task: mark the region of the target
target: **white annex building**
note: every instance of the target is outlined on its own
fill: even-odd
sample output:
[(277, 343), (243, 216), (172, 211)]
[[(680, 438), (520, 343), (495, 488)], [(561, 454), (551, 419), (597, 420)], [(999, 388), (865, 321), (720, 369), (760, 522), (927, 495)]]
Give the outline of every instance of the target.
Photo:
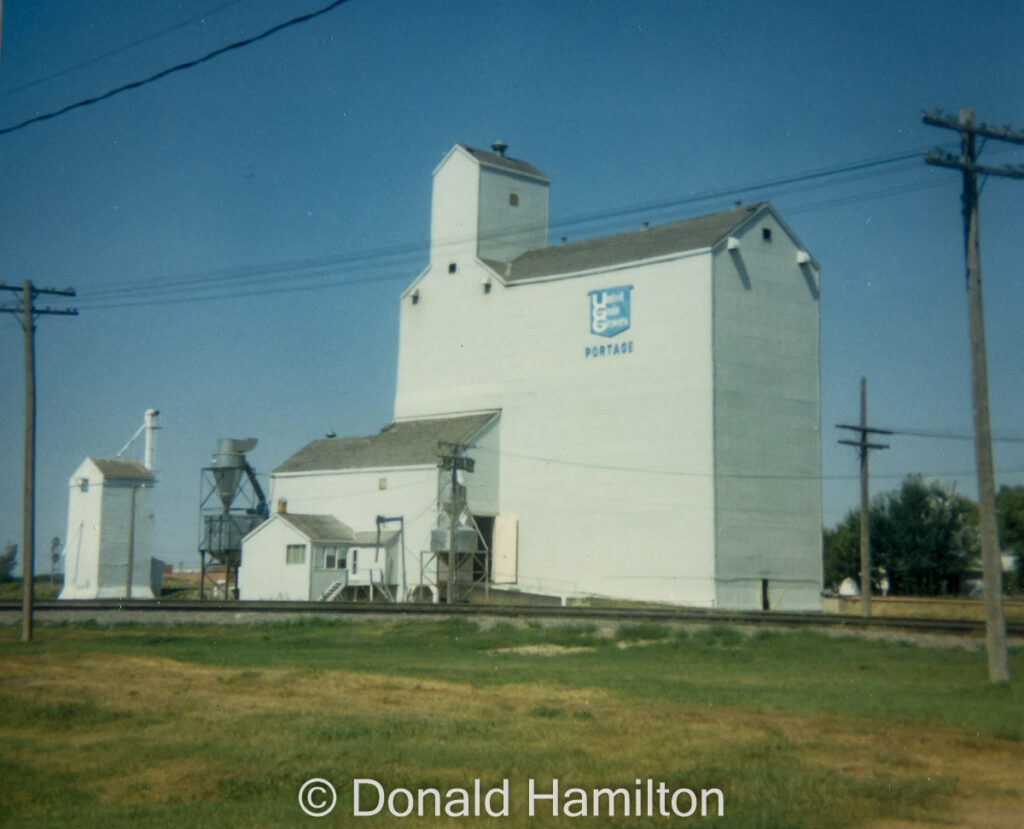
[[(494, 153), (456, 144), (434, 171), (430, 263), (402, 295), (395, 420), (375, 436), (316, 439), (278, 467), (271, 476), (271, 502), (299, 520), (253, 532), (244, 543), (240, 581), (241, 598), (320, 598), (317, 589), (338, 581), (315, 571), (328, 569), (325, 547), (359, 548), (383, 516), (398, 540), (385, 547), (381, 575), (398, 599), (417, 594), (445, 599), (447, 534), (451, 473), (437, 470), (441, 454), (475, 461), (474, 471), (458, 471), (455, 495), (469, 506), (457, 523), (476, 528), (488, 558), (470, 569), (493, 588), (562, 597), (596, 595), (724, 608), (819, 609), (822, 573), (821, 543), (818, 265), (770, 204), (764, 203), (587, 241), (548, 246), (548, 177), (526, 162), (508, 158), (496, 143)], [(302, 527), (314, 516), (328, 516), (353, 537), (316, 539)], [(290, 590), (289, 568), (308, 567), (303, 589)], [(308, 543), (300, 565), (299, 543)]]
[(138, 598), (151, 599), (159, 595), (162, 582), (162, 562), (152, 557), (154, 516), (152, 492), (156, 477), (140, 460), (116, 458), (87, 458), (71, 476), (67, 533), (65, 547), (64, 584), (59, 599)]

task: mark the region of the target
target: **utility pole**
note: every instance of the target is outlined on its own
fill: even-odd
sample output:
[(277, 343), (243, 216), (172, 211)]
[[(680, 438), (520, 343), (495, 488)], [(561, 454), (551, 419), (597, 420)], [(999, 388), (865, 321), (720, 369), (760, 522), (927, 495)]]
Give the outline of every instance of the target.
[(38, 309), (33, 306), (35, 297), (42, 294), (65, 296), (75, 296), (75, 291), (70, 288), (62, 290), (34, 288), (30, 280), (25, 280), (20, 290), (15, 286), (0, 285), (1, 290), (21, 293), (20, 306), (0, 307), (0, 312), (21, 314), (24, 337), (25, 381), (24, 473), (22, 555), (23, 593), (23, 620), (21, 641), (30, 642), (33, 636), (34, 562), (35, 463), (34, 455), (36, 414), (35, 409), (34, 324), (35, 317), (45, 315), (77, 315), (77, 309)]
[(50, 568), (50, 581), (51, 585), (54, 583), (56, 566), (60, 555), (61, 542), (59, 537), (54, 537), (51, 541)]
[(130, 489), (130, 516), (127, 557), (127, 569), (125, 599), (131, 599), (132, 595), (133, 574), (134, 560), (135, 534), (136, 498), (137, 485), (133, 484)]
[(940, 110), (923, 116), (924, 123), (959, 132), (961, 136), (961, 154), (956, 157), (936, 149), (925, 156), (926, 163), (961, 170), (963, 178), (962, 206), (964, 223), (969, 333), (971, 357), (973, 414), (978, 481), (983, 577), (986, 611), (987, 646), (990, 681), (994, 683), (1009, 683), (1010, 677), (1006, 638), (1006, 625), (1002, 594), (1002, 565), (999, 547), (995, 502), (995, 481), (991, 431), (983, 307), (981, 255), (980, 247), (978, 174), (1024, 179), (1024, 166), (996, 168), (978, 164), (977, 136), (1024, 145), (1024, 133), (1015, 131), (1008, 125), (997, 127), (975, 123), (973, 109), (963, 109), (956, 119), (944, 116)]
[(439, 468), (444, 471), (450, 471), (450, 496), (447, 510), (449, 518), (448, 533), (448, 544), (447, 603), (452, 604), (457, 600), (457, 579), (458, 563), (456, 551), (455, 533), (458, 519), (466, 507), (465, 499), (458, 494), (458, 471), (472, 472), (475, 465), (474, 459), (464, 457), (461, 453), (473, 445), (444, 441), (439, 441), (439, 447), (450, 447), (450, 453), (442, 455)]
[(837, 424), (837, 428), (859, 431), (859, 440), (838, 440), (840, 444), (850, 445), (859, 448), (860, 468), (861, 512), (860, 517), (860, 563), (862, 616), (871, 617), (871, 564), (869, 500), (869, 451), (873, 449), (879, 450), (888, 449), (888, 445), (868, 442), (868, 434), (892, 435), (891, 431), (867, 427), (867, 393), (866, 378), (862, 376), (860, 387), (860, 425)]

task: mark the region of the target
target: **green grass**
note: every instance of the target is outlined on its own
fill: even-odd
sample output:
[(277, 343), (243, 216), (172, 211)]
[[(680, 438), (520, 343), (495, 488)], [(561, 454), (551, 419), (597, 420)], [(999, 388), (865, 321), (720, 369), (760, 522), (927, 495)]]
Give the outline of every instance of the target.
[[(1024, 700), (1019, 681), (999, 688), (987, 684), (985, 654), (958, 649), (924, 648), (901, 642), (872, 642), (853, 637), (832, 637), (814, 632), (760, 632), (749, 637), (723, 625), (672, 636), (666, 626), (624, 626), (610, 639), (590, 625), (498, 625), (484, 631), (468, 619), (367, 623), (313, 618), (293, 622), (248, 625), (158, 626), (132, 624), (104, 627), (93, 624), (39, 628), (33, 653), (78, 653), (84, 648), (95, 652), (161, 656), (201, 664), (256, 670), (265, 668), (334, 670), (391, 673), (398, 665), (403, 676), (466, 682), (479, 687), (526, 681), (555, 683), (570, 688), (600, 687), (643, 701), (746, 706), (783, 712), (822, 713), (953, 725), (973, 734), (1024, 739)], [(587, 648), (584, 652), (558, 657), (492, 651), (528, 645), (552, 645)], [(13, 627), (0, 630), (0, 657), (26, 652)], [(1013, 675), (1024, 676), (1024, 653), (1011, 652)], [(659, 641), (639, 647), (615, 648), (613, 644), (651, 638), (655, 633)]]
[[(247, 625), (39, 625), (34, 643), (21, 644), (16, 626), (0, 628), (0, 769), (6, 793), (0, 800), (0, 825), (49, 827), (282, 826), (304, 822), (294, 798), (303, 780), (316, 775), (339, 782), (366, 775), (403, 788), (461, 786), (479, 776), (487, 787), (509, 777), (519, 818), (462, 821), (470, 825), (549, 826), (576, 822), (521, 819), (527, 778), (587, 781), (587, 785), (631, 786), (634, 777), (651, 776), (674, 786), (717, 787), (727, 793), (728, 814), (714, 825), (752, 827), (842, 827), (889, 816), (934, 820), (965, 790), (955, 776), (929, 774), (909, 750), (884, 743), (890, 728), (945, 729), (964, 744), (1020, 749), (1024, 736), (1024, 701), (1019, 680), (999, 688), (987, 684), (985, 654), (800, 632), (743, 634), (724, 626), (689, 630), (647, 623), (605, 631), (594, 625), (497, 625), (484, 629), (468, 619), (356, 623), (312, 618), (300, 621)], [(203, 687), (194, 695), (142, 690), (146, 672), (130, 674), (103, 693), (60, 684), (56, 667), (90, 655), (173, 660), (183, 674), (202, 665)], [(857, 734), (874, 735), (885, 747), (868, 756), (870, 770), (854, 773), (817, 761), (835, 749), (827, 736), (798, 737), (745, 724), (735, 732), (705, 733), (701, 722), (726, 723), (746, 717), (839, 717)], [(330, 694), (336, 678), (365, 675), (368, 690)], [(394, 818), (360, 818), (362, 827), (394, 826)], [(547, 654), (497, 650), (536, 645), (552, 647)], [(340, 825), (351, 794), (339, 790), (340, 805), (334, 825)], [(595, 826), (637, 826), (637, 820), (602, 819)], [(1014, 676), (1024, 673), (1024, 653), (1011, 654)], [(322, 704), (305, 696), (312, 687), (325, 689)]]
[[(63, 587), (63, 576), (58, 574), (51, 580), (49, 575), (36, 575), (33, 579), (33, 595), (36, 600), (48, 600), (55, 599)], [(21, 600), (23, 591), (23, 579), (18, 577), (8, 581), (0, 582), (0, 600)]]

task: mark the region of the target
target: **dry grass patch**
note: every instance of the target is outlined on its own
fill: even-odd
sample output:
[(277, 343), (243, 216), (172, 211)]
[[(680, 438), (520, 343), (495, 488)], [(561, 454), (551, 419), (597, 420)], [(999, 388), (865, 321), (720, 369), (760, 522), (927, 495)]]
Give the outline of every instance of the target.
[(496, 654), (509, 654), (551, 656), (559, 656), (590, 651), (593, 648), (586, 646), (567, 646), (541, 643), (493, 649), (488, 652)]
[[(117, 808), (135, 805), (240, 803), (263, 796), (290, 814), (299, 781), (320, 774), (342, 785), (353, 776), (375, 776), (396, 785), (464, 786), (476, 776), (490, 786), (509, 776), (515, 799), (530, 777), (556, 777), (582, 785), (631, 785), (634, 778), (674, 779), (681, 785), (722, 787), (728, 804), (786, 790), (789, 773), (839, 793), (834, 820), (793, 825), (843, 825), (843, 808), (871, 817), (862, 822), (883, 829), (924, 824), (880, 818), (860, 801), (927, 788), (915, 816), (965, 826), (1017, 826), (1024, 811), (1024, 743), (966, 736), (956, 730), (828, 715), (800, 716), (712, 706), (628, 700), (601, 688), (569, 688), (535, 682), (475, 687), (466, 683), (334, 670), (228, 669), (159, 658), (87, 653), (75, 655), (14, 657), (4, 661), (0, 702), (26, 706), (26, 723), (9, 722), (0, 734), (5, 758), (70, 782), (86, 801)], [(504, 826), (535, 825), (509, 818)], [(365, 819), (365, 826), (389, 825)]]

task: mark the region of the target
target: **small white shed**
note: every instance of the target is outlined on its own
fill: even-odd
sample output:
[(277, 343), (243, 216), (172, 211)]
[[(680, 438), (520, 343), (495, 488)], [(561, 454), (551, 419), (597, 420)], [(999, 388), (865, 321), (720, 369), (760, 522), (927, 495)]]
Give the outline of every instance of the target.
[(59, 599), (134, 598), (154, 599), (152, 555), (154, 515), (151, 491), (156, 481), (152, 472), (139, 460), (129, 459), (87, 458), (70, 478), (68, 522), (65, 550), (65, 583)]
[(333, 516), (279, 512), (245, 536), (242, 542), (242, 554), (238, 577), (239, 597), (244, 600), (321, 600), (392, 597), (398, 582), (395, 565), (401, 541), (400, 534), (391, 530), (381, 532), (379, 545), (377, 531), (356, 532)]

